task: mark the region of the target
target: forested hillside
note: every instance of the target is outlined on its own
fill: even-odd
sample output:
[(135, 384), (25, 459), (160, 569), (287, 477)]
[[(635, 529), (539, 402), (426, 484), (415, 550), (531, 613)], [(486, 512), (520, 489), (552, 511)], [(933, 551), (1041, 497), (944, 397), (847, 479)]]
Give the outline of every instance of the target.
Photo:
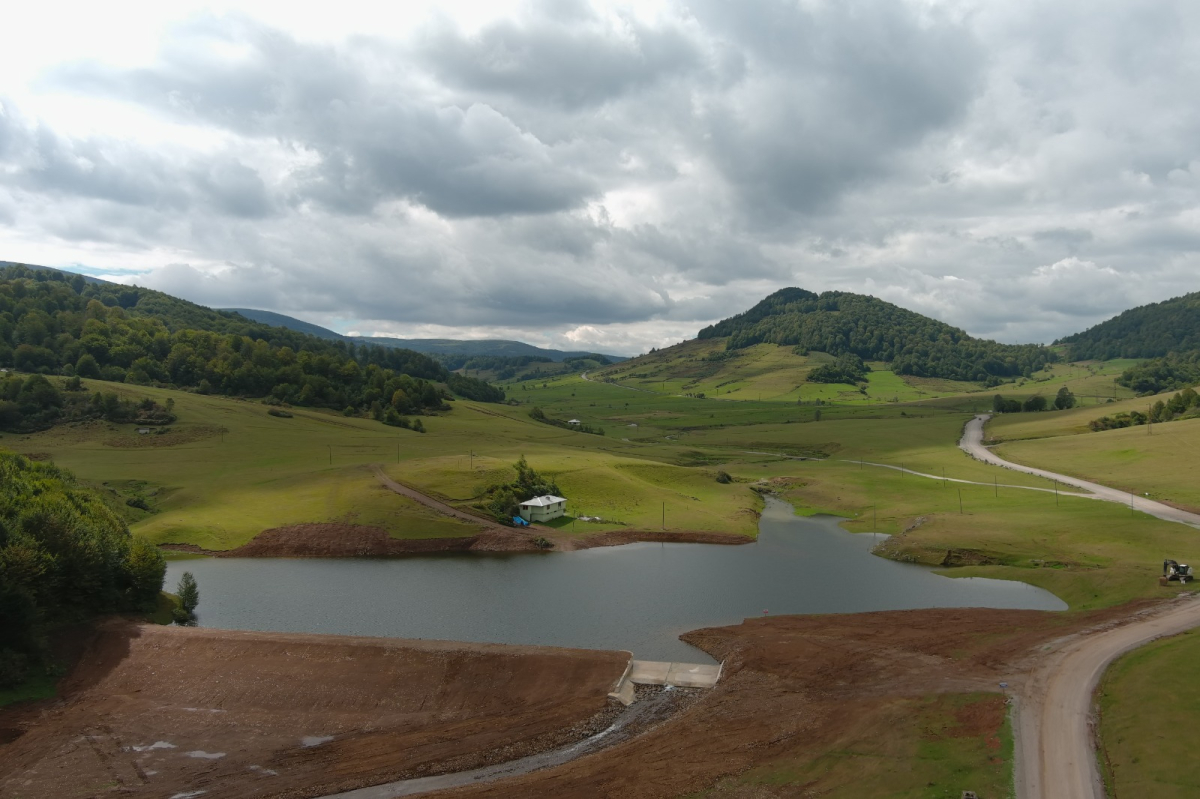
[(93, 492), (77, 485), (71, 474), (48, 464), (34, 463), (21, 456), (0, 451), (0, 589), (0, 687), (16, 684), (42, 659), (42, 632), (56, 622), (83, 620), (103, 613), (152, 609), (162, 588), (165, 566), (162, 554), (152, 544), (132, 537), (124, 523)]
[(214, 311), (149, 289), (89, 283), (80, 276), (18, 267), (0, 268), (0, 365), (28, 372), (74, 376), (143, 385), (163, 385), (236, 396), (269, 397), (279, 402), (372, 413), (381, 419), (389, 407), (402, 415), (441, 407), (449, 396), (435, 381), (462, 397), (484, 401), (503, 401), (504, 392), (480, 380), (453, 374), (427, 356), (407, 350), (327, 341), (300, 332), (254, 323), (235, 314)]
[(964, 331), (870, 296), (840, 292), (815, 293), (797, 288), (786, 288), (772, 294), (750, 310), (699, 331), (698, 339), (728, 337), (726, 348), (733, 351), (761, 343), (796, 346), (800, 350), (826, 352), (836, 356), (853, 355), (866, 361), (889, 361), (897, 374), (997, 383), (1001, 378), (1029, 375), (1058, 358), (1053, 351), (1039, 345), (1008, 345), (970, 337)]
[(1059, 342), (1070, 346), (1071, 357), (1075, 360), (1107, 360), (1117, 358), (1158, 358), (1174, 354), (1180, 356), (1200, 352), (1200, 291), (1162, 302), (1138, 307), (1124, 312), (1083, 332), (1064, 338)]

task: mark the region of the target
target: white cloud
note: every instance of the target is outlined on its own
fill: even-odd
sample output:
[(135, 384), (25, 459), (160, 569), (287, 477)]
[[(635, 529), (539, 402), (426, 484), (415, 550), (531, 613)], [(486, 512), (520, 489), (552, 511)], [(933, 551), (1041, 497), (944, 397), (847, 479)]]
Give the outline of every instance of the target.
[(352, 0), (331, 11), (274, 2), (227, 4), (124, 4), (122, 10), (78, 8), (64, 30), (62, 5), (25, 4), (0, 33), (0, 258), (88, 269), (218, 306), (258, 306), (336, 325), (418, 337), (503, 336), (554, 346), (630, 353), (684, 339), (712, 320), (739, 312), (780, 286), (865, 291), (980, 334), (1008, 341), (1053, 340), (1136, 304), (1194, 291), (1200, 268), (1200, 110), (1184, 100), (1200, 76), (1200, 7), (1187, 3), (962, 3), (753, 0), (736, 6), (702, 0), (657, 3), (427, 2), (388, 6)]

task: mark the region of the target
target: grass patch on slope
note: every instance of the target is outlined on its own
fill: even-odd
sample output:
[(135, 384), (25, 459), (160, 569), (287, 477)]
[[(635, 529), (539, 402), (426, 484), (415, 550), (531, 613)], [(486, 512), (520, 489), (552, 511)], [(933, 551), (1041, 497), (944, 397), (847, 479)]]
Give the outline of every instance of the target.
[(696, 796), (718, 797), (790, 795), (792, 790), (802, 789), (806, 795), (843, 799), (874, 797), (893, 799), (959, 799), (963, 790), (975, 790), (980, 797), (1006, 797), (1012, 794), (1013, 738), (1004, 697), (994, 693), (938, 695), (894, 700), (883, 708), (860, 714), (841, 738), (828, 746), (815, 747), (750, 770)]
[(746, 465), (730, 473), (767, 480), (779, 479), (779, 491), (802, 512), (831, 512), (847, 517), (842, 526), (853, 532), (875, 531), (892, 535), (879, 550), (895, 559), (935, 566), (946, 564), (948, 576), (981, 576), (1024, 581), (1047, 589), (1076, 609), (1104, 607), (1139, 597), (1158, 597), (1174, 589), (1161, 589), (1157, 583), (1164, 552), (1183, 562), (1200, 562), (1200, 541), (1191, 528), (1130, 511), (1121, 505), (1093, 500), (1014, 488), (948, 483), (855, 464), (796, 462)]
[(1097, 692), (1100, 714), (1101, 764), (1112, 795), (1154, 797), (1158, 799), (1193, 797), (1197, 794), (1196, 777), (1189, 765), (1194, 762), (1196, 739), (1193, 728), (1200, 713), (1200, 693), (1195, 688), (1197, 664), (1200, 659), (1200, 631), (1194, 631), (1148, 644), (1120, 658), (1108, 669)]

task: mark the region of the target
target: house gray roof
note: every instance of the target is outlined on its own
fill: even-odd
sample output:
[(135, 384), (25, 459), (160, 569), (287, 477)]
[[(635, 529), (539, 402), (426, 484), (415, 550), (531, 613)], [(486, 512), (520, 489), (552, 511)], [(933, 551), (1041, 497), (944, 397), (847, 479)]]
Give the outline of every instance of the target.
[(552, 495), (539, 496), (519, 504), (523, 507), (528, 506), (538, 506), (542, 507), (555, 504), (562, 502), (566, 502), (565, 498), (559, 497)]

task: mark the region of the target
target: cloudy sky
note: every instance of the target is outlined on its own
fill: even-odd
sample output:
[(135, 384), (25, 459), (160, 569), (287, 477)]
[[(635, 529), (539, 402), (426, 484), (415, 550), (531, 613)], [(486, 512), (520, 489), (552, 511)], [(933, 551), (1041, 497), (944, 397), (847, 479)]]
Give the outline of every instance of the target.
[(511, 337), (546, 345), (630, 354), (674, 342), (784, 286), (869, 293), (1003, 342), (1050, 341), (1138, 304), (1200, 290), (1200, 5), (1193, 2), (853, 0), (709, 0), (628, 4), (575, 1), (383, 3), (340, 0), (314, 15), (298, 3), (244, 2), (231, 6), (185, 3), (27, 4), (8, 10), (0, 38), (0, 259), (52, 265), (157, 288), (207, 305), (265, 308), (351, 332), (429, 337)]

